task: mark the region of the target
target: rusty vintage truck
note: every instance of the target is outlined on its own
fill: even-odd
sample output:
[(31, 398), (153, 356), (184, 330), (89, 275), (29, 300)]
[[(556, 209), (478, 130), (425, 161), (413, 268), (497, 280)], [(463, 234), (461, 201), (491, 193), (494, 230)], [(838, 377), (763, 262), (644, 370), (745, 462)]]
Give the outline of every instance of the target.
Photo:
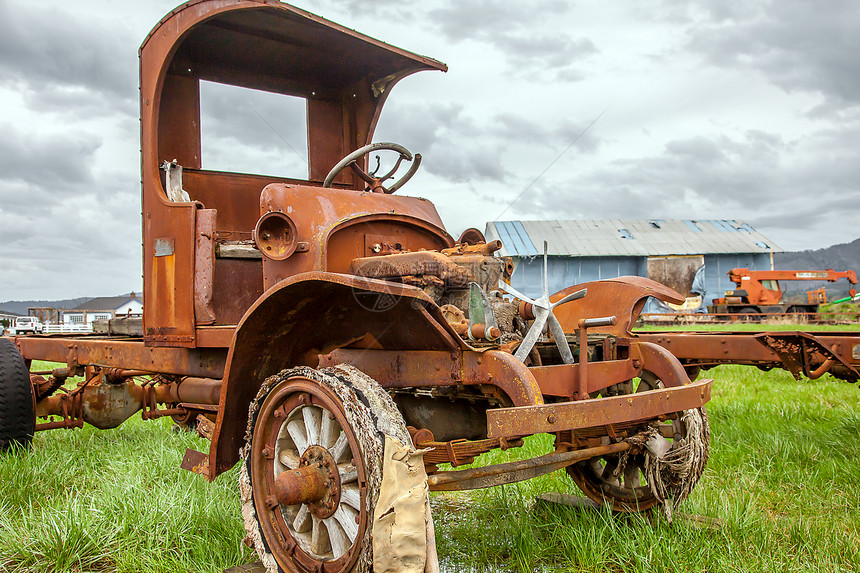
[[(246, 524), (271, 571), (366, 571), (371, 558), (374, 508), (379, 492), (383, 433), (423, 450), (429, 490), (471, 489), (519, 481), (562, 468), (588, 497), (619, 511), (637, 511), (683, 499), (699, 479), (707, 456), (708, 428), (702, 407), (710, 398), (711, 380), (692, 382), (671, 352), (633, 336), (630, 329), (648, 296), (681, 303), (681, 295), (648, 279), (628, 277), (574, 286), (533, 299), (510, 288), (512, 261), (493, 255), (501, 247), (471, 228), (456, 239), (449, 234), (430, 200), (394, 194), (418, 168), (421, 158), (398, 145), (371, 143), (382, 107), (397, 82), (419, 70), (447, 70), (445, 64), (391, 46), (294, 7), (269, 0), (194, 0), (175, 8), (158, 23), (140, 47), (140, 85), (144, 315), (139, 330), (73, 336), (40, 334), (0, 339), (0, 446), (29, 445), (35, 432), (92, 425), (112, 429), (139, 412), (145, 420), (170, 416), (212, 438), (209, 452), (188, 451), (182, 466), (212, 480), (241, 461)], [(307, 101), (308, 178), (291, 179), (205, 170), (201, 149), (200, 80), (290, 95)], [(518, 448), (529, 435), (553, 434), (555, 448), (539, 457), (480, 468), (456, 469), (495, 448)], [(388, 149), (409, 171), (398, 180), (368, 171), (368, 154)], [(32, 360), (62, 363), (48, 372), (30, 369)], [(671, 473), (687, 460), (686, 472)]]

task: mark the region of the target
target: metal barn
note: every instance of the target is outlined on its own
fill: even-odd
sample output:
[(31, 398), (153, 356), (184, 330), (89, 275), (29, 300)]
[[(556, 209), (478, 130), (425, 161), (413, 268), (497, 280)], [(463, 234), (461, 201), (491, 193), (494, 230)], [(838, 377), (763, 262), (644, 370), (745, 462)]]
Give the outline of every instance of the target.
[[(500, 239), (504, 245), (499, 254), (514, 258), (515, 269), (511, 285), (531, 296), (538, 296), (541, 289), (543, 242), (547, 242), (550, 293), (571, 285), (626, 275), (648, 277), (663, 283), (686, 295), (701, 294), (705, 305), (734, 286), (728, 279), (727, 272), (736, 267), (764, 270), (773, 268), (773, 253), (782, 250), (745, 222), (734, 220), (677, 220), (652, 219), (644, 220), (495, 221), (487, 223), (485, 234), (487, 240)], [(696, 282), (697, 288), (693, 288), (694, 276), (704, 264)]]

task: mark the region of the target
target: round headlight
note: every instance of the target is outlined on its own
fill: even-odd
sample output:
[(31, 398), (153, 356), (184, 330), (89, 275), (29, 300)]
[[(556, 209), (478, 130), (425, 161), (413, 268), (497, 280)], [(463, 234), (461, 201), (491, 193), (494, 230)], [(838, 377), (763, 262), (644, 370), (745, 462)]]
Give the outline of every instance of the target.
[(297, 245), (297, 227), (290, 217), (279, 211), (273, 211), (261, 216), (255, 228), (254, 237), (257, 248), (267, 257), (276, 260), (284, 260), (295, 252)]

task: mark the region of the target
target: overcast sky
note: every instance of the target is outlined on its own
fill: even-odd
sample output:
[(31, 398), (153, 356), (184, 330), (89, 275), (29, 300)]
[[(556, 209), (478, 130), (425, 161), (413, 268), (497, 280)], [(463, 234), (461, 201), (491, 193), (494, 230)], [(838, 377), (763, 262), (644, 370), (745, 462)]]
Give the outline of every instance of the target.
[[(423, 72), (403, 80), (391, 93), (374, 140), (396, 141), (425, 156), (422, 170), (400, 193), (433, 199), (453, 236), (471, 225), (483, 229), (487, 220), (594, 218), (721, 218), (745, 220), (786, 251), (819, 248), (856, 239), (860, 214), (860, 32), (860, 4), (856, 0), (804, 1), (689, 2), (681, 0), (621, 2), (534, 0), (530, 2), (441, 0), (306, 0), (300, 7), (395, 45), (448, 63), (449, 73)], [(176, 1), (0, 1), (0, 300), (112, 295), (141, 288), (137, 50), (143, 38)], [(203, 87), (204, 168), (305, 176), (304, 107), (292, 99), (209, 84)]]

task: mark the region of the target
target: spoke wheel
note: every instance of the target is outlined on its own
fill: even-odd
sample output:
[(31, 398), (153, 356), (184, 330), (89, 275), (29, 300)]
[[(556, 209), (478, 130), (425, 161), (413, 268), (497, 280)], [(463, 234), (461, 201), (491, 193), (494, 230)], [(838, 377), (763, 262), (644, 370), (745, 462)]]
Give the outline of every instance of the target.
[[(635, 512), (647, 510), (655, 506), (658, 502), (647, 480), (645, 452), (627, 455), (623, 469), (618, 471), (625, 453), (596, 457), (567, 467), (566, 472), (588, 498), (600, 504), (608, 503), (615, 512)], [(613, 386), (599, 393), (607, 396), (648, 391), (664, 387), (663, 382), (651, 372), (643, 371), (639, 378)], [(683, 412), (678, 412), (675, 418), (657, 423), (659, 433), (673, 445), (683, 438), (687, 438), (687, 427), (683, 420)], [(618, 441), (607, 436), (602, 439), (603, 445)], [(560, 436), (563, 441), (570, 441), (570, 436), (564, 433)], [(700, 409), (706, 428), (707, 420), (704, 409)], [(709, 440), (709, 431), (705, 431), (705, 439)]]
[[(246, 527), (267, 569), (289, 572), (316, 571), (334, 572), (368, 571), (371, 562), (370, 523), (380, 483), (383, 444), (377, 421), (365, 403), (373, 404), (362, 391), (350, 383), (350, 377), (303, 368), (276, 375), (267, 380), (251, 407), (250, 440), (243, 451), (245, 461), (240, 481)], [(298, 471), (318, 472), (320, 489), (311, 499), (292, 504), (286, 503), (279, 487), (286, 474)], [(301, 491), (309, 481), (302, 475), (296, 482)], [(353, 370), (358, 376), (378, 387), (373, 381)]]

